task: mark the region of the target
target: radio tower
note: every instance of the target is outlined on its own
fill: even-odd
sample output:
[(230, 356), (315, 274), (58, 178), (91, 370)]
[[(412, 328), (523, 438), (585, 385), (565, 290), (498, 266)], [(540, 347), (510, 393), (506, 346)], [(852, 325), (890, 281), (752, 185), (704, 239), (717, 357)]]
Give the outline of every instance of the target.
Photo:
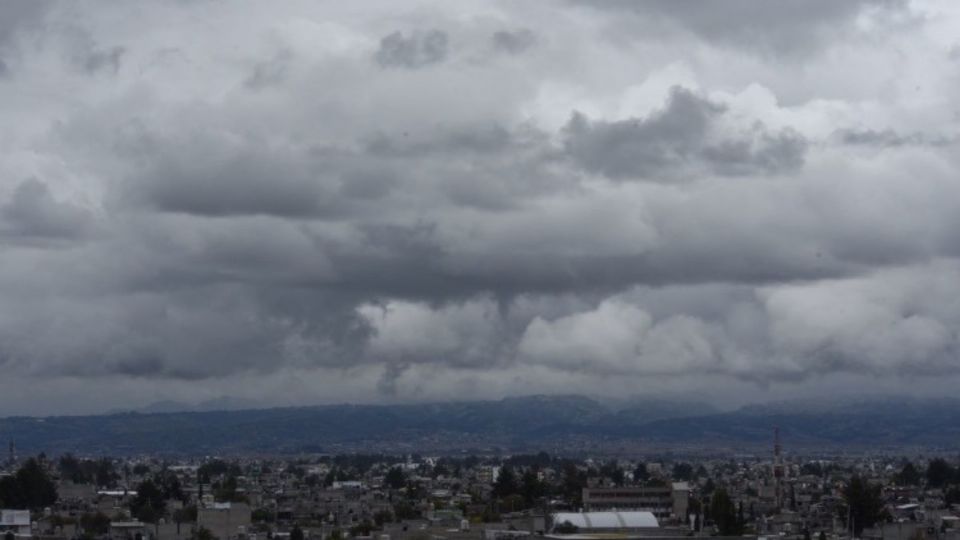
[(779, 427), (774, 426), (774, 463), (773, 470), (775, 482), (775, 487), (776, 507), (778, 512), (782, 510), (783, 494), (782, 488), (784, 473), (784, 467), (782, 459)]

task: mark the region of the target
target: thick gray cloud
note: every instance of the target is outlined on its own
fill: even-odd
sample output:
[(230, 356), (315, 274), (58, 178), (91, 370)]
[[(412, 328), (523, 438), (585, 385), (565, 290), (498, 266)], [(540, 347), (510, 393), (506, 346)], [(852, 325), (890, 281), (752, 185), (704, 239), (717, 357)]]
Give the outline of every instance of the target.
[(818, 51), (840, 36), (857, 31), (856, 17), (902, 11), (907, 3), (902, 0), (856, 0), (844, 2), (825, 0), (789, 0), (773, 3), (748, 0), (735, 0), (718, 4), (698, 5), (694, 3), (665, 0), (634, 2), (627, 0), (598, 1), (588, 0), (576, 0), (577, 3), (603, 10), (612, 10), (632, 14), (637, 18), (630, 24), (648, 31), (656, 31), (658, 25), (666, 25), (690, 32), (712, 43), (740, 48), (752, 54), (780, 56), (796, 56)]
[(929, 135), (917, 132), (906, 134), (900, 134), (890, 129), (879, 130), (867, 129), (863, 130), (843, 129), (837, 132), (838, 136), (845, 144), (869, 146), (894, 147), (913, 145), (929, 145), (933, 146), (948, 145), (956, 141), (948, 137), (941, 135)]
[(42, 18), (50, 3), (48, 0), (10, 0), (0, 5), (0, 46), (14, 38), (16, 33), (26, 28), (37, 24)]
[(0, 406), (14, 413), (90, 411), (165, 399), (194, 402), (230, 395), (266, 404), (494, 397), (529, 392), (698, 393), (721, 402), (832, 391), (853, 384), (896, 390), (906, 381), (919, 392), (950, 393), (956, 385), (960, 231), (958, 124), (953, 97), (960, 71), (949, 55), (960, 19), (946, 7), (868, 2), (717, 3), (694, 8), (683, 3), (597, 4), (434, 3), (414, 9), (387, 2), (359, 12), (343, 6), (149, 2), (105, 8), (96, 3), (52, 2), (39, 8), (13, 3), (0, 9), (27, 10), (0, 23), (0, 58), (7, 67), (0, 93), (0, 370)]
[(716, 121), (726, 110), (723, 106), (701, 98), (681, 88), (674, 88), (665, 108), (643, 119), (630, 119), (613, 122), (591, 122), (581, 114), (575, 114), (568, 125), (567, 149), (577, 162), (587, 169), (617, 179), (640, 178), (670, 180), (678, 177), (699, 178), (706, 174), (732, 175), (773, 174), (795, 170), (802, 165), (807, 143), (803, 136), (789, 128), (771, 134), (759, 121), (744, 133), (730, 133), (728, 129), (717, 129)]
[(51, 2), (47, 0), (11, 0), (0, 5), (0, 80), (11, 75), (11, 61), (16, 55), (17, 48), (16, 44), (17, 38), (25, 32), (36, 28), (42, 21), (46, 11)]
[(320, 213), (324, 200), (323, 178), (324, 172), (321, 160), (312, 158), (308, 153), (285, 147), (270, 148), (257, 141), (222, 140), (215, 134), (174, 133), (171, 140), (145, 142), (145, 146), (137, 149), (144, 162), (141, 169), (135, 173), (137, 181), (130, 196), (162, 211), (214, 216), (257, 214), (288, 216), (305, 216)]
[(103, 49), (93, 48), (84, 55), (76, 58), (77, 65), (85, 71), (92, 74), (102, 71), (106, 71), (115, 74), (120, 68), (121, 60), (125, 52), (124, 48), (120, 46)]
[(392, 33), (381, 39), (379, 48), (375, 56), (376, 61), (383, 67), (400, 67), (414, 69), (441, 62), (446, 59), (448, 52), (448, 38), (445, 32), (435, 29), (426, 31), (414, 31), (408, 35), (398, 31)]
[(0, 207), (0, 234), (4, 238), (14, 241), (75, 240), (83, 237), (92, 224), (92, 216), (84, 209), (69, 203), (56, 200), (46, 184), (36, 179), (29, 179), (21, 182), (14, 190), (8, 202)]
[(536, 36), (530, 29), (521, 29), (513, 31), (500, 30), (494, 33), (491, 38), (495, 49), (511, 54), (520, 54), (536, 44)]

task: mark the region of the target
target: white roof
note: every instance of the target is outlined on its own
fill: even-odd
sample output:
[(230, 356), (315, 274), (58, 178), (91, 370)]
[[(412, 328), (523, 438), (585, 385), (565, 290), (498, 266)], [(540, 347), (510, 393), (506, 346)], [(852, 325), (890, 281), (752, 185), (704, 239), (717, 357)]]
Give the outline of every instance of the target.
[(122, 497), (126, 496), (135, 497), (138, 493), (134, 490), (101, 490), (96, 492), (98, 495), (116, 497)]
[(111, 522), (110, 525), (111, 528), (140, 528), (144, 527), (145, 523), (138, 521), (120, 521), (116, 522)]
[(5, 509), (0, 511), (0, 524), (7, 526), (29, 526), (31, 523), (30, 514), (30, 510), (11, 510)]
[(656, 518), (651, 512), (639, 511), (610, 511), (606, 512), (596, 512), (570, 513), (564, 512), (553, 514), (553, 520), (554, 526), (568, 522), (580, 529), (623, 529), (646, 528), (656, 528), (660, 526)]

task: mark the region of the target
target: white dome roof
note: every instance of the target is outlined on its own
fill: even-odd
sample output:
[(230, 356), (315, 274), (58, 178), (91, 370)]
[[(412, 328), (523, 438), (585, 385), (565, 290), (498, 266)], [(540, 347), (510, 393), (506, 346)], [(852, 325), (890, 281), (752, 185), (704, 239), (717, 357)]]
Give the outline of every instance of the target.
[(565, 512), (553, 514), (553, 522), (554, 526), (568, 522), (580, 529), (622, 529), (645, 528), (656, 528), (660, 526), (654, 514), (644, 511), (608, 511), (606, 512), (585, 512), (581, 513)]

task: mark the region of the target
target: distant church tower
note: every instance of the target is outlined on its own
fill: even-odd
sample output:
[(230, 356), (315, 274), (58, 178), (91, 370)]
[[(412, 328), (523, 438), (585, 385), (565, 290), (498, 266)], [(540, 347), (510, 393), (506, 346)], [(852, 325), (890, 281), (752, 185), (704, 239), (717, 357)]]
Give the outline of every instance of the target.
[(779, 427), (774, 427), (774, 459), (773, 472), (775, 480), (775, 487), (776, 507), (778, 511), (782, 510), (783, 500), (783, 490), (784, 468), (781, 451), (780, 434)]
[(11, 466), (15, 464), (17, 460), (15, 443), (12, 438), (9, 442), (8, 449), (9, 453), (8, 457), (9, 463)]

